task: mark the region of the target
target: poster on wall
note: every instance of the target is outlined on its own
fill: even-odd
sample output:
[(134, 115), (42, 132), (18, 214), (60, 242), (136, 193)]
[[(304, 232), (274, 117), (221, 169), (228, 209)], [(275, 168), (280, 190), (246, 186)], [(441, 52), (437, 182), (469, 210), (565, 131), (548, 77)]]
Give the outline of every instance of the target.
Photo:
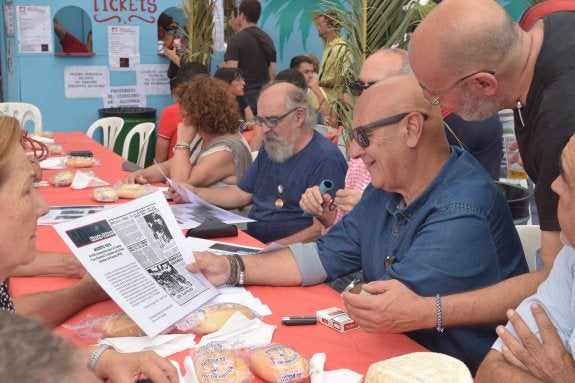
[(64, 68), (65, 98), (97, 98), (102, 97), (109, 92), (110, 84), (110, 77), (108, 68), (104, 66), (70, 66)]
[(225, 51), (224, 25), (224, 18), (225, 20), (223, 5), (221, 1), (215, 2), (213, 18), (214, 25), (212, 34), (213, 42), (213, 46), (215, 51)]
[(50, 7), (46, 6), (16, 6), (17, 28), (19, 45), (19, 53), (52, 53), (53, 49), (52, 44), (52, 25), (51, 20)]
[(138, 26), (108, 26), (108, 40), (109, 66), (111, 70), (126, 70), (133, 71), (140, 63), (140, 51), (139, 47), (140, 35), (140, 30)]
[(137, 83), (142, 86), (146, 95), (170, 95), (169, 79), (167, 75), (169, 64), (142, 64), (138, 66), (136, 73)]
[(134, 86), (123, 86), (109, 87), (107, 94), (103, 98), (105, 108), (116, 107), (146, 107), (146, 96), (141, 86), (136, 85)]

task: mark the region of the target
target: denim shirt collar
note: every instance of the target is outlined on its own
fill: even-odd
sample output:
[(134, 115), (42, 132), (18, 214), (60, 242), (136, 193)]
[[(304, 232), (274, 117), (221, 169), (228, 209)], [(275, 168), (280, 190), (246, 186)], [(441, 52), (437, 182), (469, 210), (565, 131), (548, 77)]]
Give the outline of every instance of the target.
[(398, 219), (402, 219), (408, 221), (410, 220), (415, 211), (417, 211), (424, 205), (428, 205), (435, 202), (428, 200), (428, 196), (434, 193), (434, 190), (442, 185), (450, 171), (451, 167), (450, 165), (457, 160), (464, 150), (462, 149), (451, 145), (451, 153), (449, 157), (438, 174), (423, 192), (407, 206), (404, 206), (402, 194), (396, 193), (392, 193), (386, 205), (387, 211)]

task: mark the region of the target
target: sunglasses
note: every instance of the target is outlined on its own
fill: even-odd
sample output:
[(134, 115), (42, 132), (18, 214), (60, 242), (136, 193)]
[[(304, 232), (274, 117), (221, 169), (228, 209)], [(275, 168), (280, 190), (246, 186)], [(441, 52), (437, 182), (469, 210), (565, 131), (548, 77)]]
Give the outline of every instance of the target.
[[(412, 112), (408, 112), (395, 115), (382, 119), (373, 122), (362, 126), (357, 127), (352, 130), (352, 135), (353, 139), (357, 142), (359, 146), (366, 149), (369, 145), (368, 131), (380, 127), (382, 127), (394, 124), (400, 121)], [(428, 120), (428, 115), (424, 113), (419, 113), (423, 116), (424, 120)]]
[(363, 91), (367, 89), (374, 84), (376, 83), (374, 82), (365, 83), (359, 80), (356, 80), (348, 85), (351, 94), (355, 96), (360, 96), (363, 92)]

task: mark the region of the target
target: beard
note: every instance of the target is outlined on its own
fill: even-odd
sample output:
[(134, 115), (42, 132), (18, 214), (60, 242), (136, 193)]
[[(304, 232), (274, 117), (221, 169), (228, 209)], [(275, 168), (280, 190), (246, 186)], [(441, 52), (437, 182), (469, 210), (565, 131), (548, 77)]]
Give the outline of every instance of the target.
[(274, 161), (279, 163), (283, 163), (290, 159), (293, 155), (294, 144), (289, 142), (284, 138), (276, 134), (272, 131), (270, 131), (264, 135), (264, 146), (267, 153), (270, 158)]
[(465, 89), (463, 89), (461, 100), (461, 110), (456, 113), (467, 121), (479, 121), (487, 119), (496, 113), (501, 109), (502, 100), (500, 98), (488, 99), (474, 96), (473, 94)]

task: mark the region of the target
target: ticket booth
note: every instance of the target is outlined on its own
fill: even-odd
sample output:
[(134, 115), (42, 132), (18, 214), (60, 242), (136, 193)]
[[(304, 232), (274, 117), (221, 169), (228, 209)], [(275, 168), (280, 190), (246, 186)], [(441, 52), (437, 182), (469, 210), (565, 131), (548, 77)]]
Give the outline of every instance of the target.
[[(168, 59), (158, 53), (158, 18), (164, 11), (180, 23), (184, 22), (180, 7), (182, 0), (125, 0), (0, 0), (3, 10), (0, 14), (0, 54), (2, 88), (1, 101), (27, 102), (36, 105), (42, 113), (44, 130), (63, 131), (86, 130), (89, 125), (99, 118), (99, 109), (126, 105), (155, 108), (159, 114), (164, 107), (172, 103), (167, 77)], [(321, 0), (306, 1), (304, 5), (297, 1), (262, 0), (262, 15), (259, 24), (273, 39), (278, 53), (277, 71), (288, 68), (292, 56), (311, 52), (321, 58), (323, 45), (311, 20), (311, 12), (320, 8)], [(237, 0), (222, 0), (217, 3), (219, 12), (214, 18), (215, 51), (212, 56), (211, 71), (222, 62), (226, 34), (224, 9), (232, 8)], [(81, 48), (74, 52), (67, 52), (58, 35), (56, 20), (74, 40), (70, 44)], [(81, 49), (89, 45), (89, 50)]]

